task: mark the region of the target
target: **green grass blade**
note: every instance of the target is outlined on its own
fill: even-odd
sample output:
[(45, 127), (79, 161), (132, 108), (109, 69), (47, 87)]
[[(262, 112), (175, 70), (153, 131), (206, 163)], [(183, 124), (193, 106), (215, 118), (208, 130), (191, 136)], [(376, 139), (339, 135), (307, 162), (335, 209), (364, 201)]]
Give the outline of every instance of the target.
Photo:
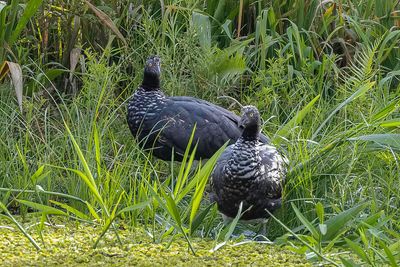
[(37, 250), (39, 250), (41, 249), (37, 242), (36, 242), (32, 237), (24, 228), (11, 214), (8, 210), (6, 206), (1, 202), (0, 203), (0, 208), (7, 216), (4, 217), (12, 221), (23, 234), (31, 243)]
[(190, 233), (193, 234), (198, 228), (204, 220), (207, 215), (210, 211), (214, 204), (213, 202), (212, 204), (208, 205), (204, 210), (197, 214), (196, 215), (192, 221), (191, 220), (190, 227)]
[(128, 212), (134, 211), (135, 210), (142, 209), (148, 206), (149, 205), (151, 200), (150, 199), (146, 201), (144, 201), (142, 202), (137, 204), (131, 205), (127, 207), (124, 208), (117, 213), (117, 217), (118, 216), (123, 213)]
[(351, 260), (346, 259), (342, 257), (338, 257), (341, 259), (343, 266), (348, 267), (359, 267), (362, 265), (357, 264)]
[(320, 95), (318, 95), (313, 99), (301, 110), (288, 122), (276, 132), (273, 139), (273, 143), (278, 144), (283, 140), (281, 139), (287, 137), (291, 129), (292, 129), (297, 125), (301, 123), (304, 118), (310, 111), (314, 105), (320, 97)]
[[(372, 116), (372, 120), (370, 121), (374, 122), (381, 119), (385, 118), (394, 112), (398, 109), (400, 105), (400, 101), (398, 100), (392, 102), (383, 108), (378, 111), (377, 113)], [(399, 73), (400, 75), (400, 70)]]
[(291, 205), (296, 214), (296, 215), (298, 218), (302, 223), (310, 232), (314, 238), (315, 240), (319, 240), (320, 235), (318, 231), (306, 217), (301, 213), (293, 202), (291, 202)]
[(393, 267), (397, 267), (399, 266), (397, 262), (396, 261), (395, 257), (389, 247), (386, 246), (383, 241), (379, 240), (380, 245), (383, 249), (385, 253), (387, 258), (389, 261), (391, 266)]
[[(184, 180), (184, 174), (186, 170), (186, 168), (189, 168), (190, 170), (191, 164), (190, 159), (188, 163), (188, 158), (193, 140), (196, 128), (196, 125), (194, 125), (193, 129), (186, 148), (181, 164), (181, 165), (176, 183), (176, 185), (174, 191), (174, 196), (177, 196), (183, 186)], [(193, 151), (191, 155), (191, 158), (195, 156), (194, 155), (195, 151)], [(195, 150), (197, 147), (196, 145)]]
[(80, 176), (89, 187), (91, 191), (94, 195), (104, 210), (108, 217), (108, 211), (102, 198), (99, 192), (93, 176), (88, 164), (78, 144), (75, 139), (66, 123), (64, 123), (65, 127), (70, 138), (73, 144), (75, 150), (85, 171), (85, 175), (81, 172), (77, 170), (70, 169)]
[(88, 216), (82, 212), (64, 203), (61, 203), (54, 200), (50, 200), (48, 201), (56, 205), (61, 207), (62, 208), (75, 215), (75, 216), (84, 220), (88, 220), (90, 219), (89, 216)]
[(96, 160), (98, 177), (101, 177), (101, 156), (100, 143), (100, 139), (98, 130), (96, 125), (98, 124), (94, 123), (93, 130), (93, 136), (95, 147), (95, 156)]
[(349, 248), (356, 254), (365, 262), (371, 264), (371, 262), (369, 258), (365, 252), (363, 248), (356, 243), (352, 241), (347, 238), (344, 238)]
[(49, 214), (67, 216), (68, 214), (63, 211), (60, 210), (49, 206), (25, 200), (20, 199), (16, 199), (18, 202), (27, 206), (38, 210), (47, 214)]
[(224, 237), (224, 241), (228, 241), (232, 234), (233, 234), (234, 230), (236, 227), (239, 221), (241, 216), (242, 216), (243, 202), (241, 202), (239, 206), (238, 212), (234, 219), (232, 221), (229, 225), (228, 230), (225, 234)]
[(202, 167), (196, 174), (194, 178), (190, 180), (186, 187), (183, 188), (176, 198), (177, 203), (190, 192), (194, 188), (195, 188), (198, 183), (204, 179), (208, 179), (208, 178), (212, 171), (219, 157), (225, 149), (228, 144), (228, 142), (226, 142)]
[(203, 194), (209, 178), (219, 157), (225, 149), (228, 143), (225, 143), (207, 162), (199, 171), (195, 178), (192, 180), (199, 180), (194, 194), (192, 197), (191, 202), (190, 225), (192, 225), (192, 223), (196, 215), (202, 199)]
[(379, 125), (379, 126), (384, 127), (389, 127), (387, 128), (394, 127), (399, 127), (400, 125), (400, 118), (396, 118), (398, 119), (393, 119), (380, 122)]
[(273, 219), (279, 224), (289, 233), (317, 255), (330, 263), (335, 266), (340, 266), (338, 263), (326, 257), (317, 250), (312, 246), (306, 242), (294, 232), (289, 228), (281, 221), (277, 218), (269, 211), (266, 208), (266, 211), (270, 216)]
[(96, 220), (101, 221), (101, 220), (100, 216), (99, 216), (94, 208), (90, 203), (86, 201), (85, 203), (90, 213)]
[(374, 86), (375, 82), (371, 82), (367, 82), (366, 84), (362, 84), (356, 92), (355, 92), (348, 98), (336, 107), (321, 124), (318, 129), (314, 132), (312, 138), (313, 140), (317, 137), (319, 133), (330, 120), (337, 112), (354, 100), (358, 98), (363, 95)]
[(120, 205), (118, 205), (121, 199), (122, 193), (121, 193), (120, 197), (114, 210), (109, 218), (107, 218), (106, 222), (100, 235), (96, 241), (93, 246), (93, 248), (96, 248), (98, 244), (101, 239), (105, 234), (113, 223), (115, 219), (121, 215), (122, 213), (136, 210), (145, 208), (150, 202), (150, 200), (145, 201), (138, 204), (132, 205), (121, 210), (117, 213), (116, 212), (116, 208)]

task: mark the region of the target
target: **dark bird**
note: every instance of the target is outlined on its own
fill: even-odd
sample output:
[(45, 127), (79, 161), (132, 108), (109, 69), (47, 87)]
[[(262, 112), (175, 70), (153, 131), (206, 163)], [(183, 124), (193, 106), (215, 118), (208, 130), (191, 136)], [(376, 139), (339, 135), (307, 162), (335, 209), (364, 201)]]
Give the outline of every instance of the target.
[[(243, 127), (238, 126), (240, 117), (229, 111), (223, 108), (203, 100), (185, 96), (169, 97), (165, 95), (160, 88), (161, 63), (159, 57), (155, 56), (151, 56), (147, 60), (144, 70), (144, 75), (142, 83), (136, 91), (129, 101), (127, 119), (131, 133), (135, 136), (145, 149), (152, 149), (155, 156), (163, 160), (171, 160), (172, 151), (174, 151), (174, 160), (181, 161), (194, 127), (196, 124), (196, 130), (194, 135), (193, 144), (198, 143), (195, 159), (209, 159), (228, 139), (232, 144), (242, 135)], [(269, 140), (265, 135), (260, 135), (261, 142), (268, 144)]]
[(216, 202), (220, 213), (222, 213), (224, 220), (236, 217), (241, 202), (243, 202), (241, 220), (248, 221), (264, 221), (270, 216), (265, 210), (272, 212), (281, 207), (282, 188), (286, 173), (286, 159), (280, 155), (276, 148), (268, 144), (265, 144), (259, 141), (260, 127), (260, 116), (256, 107), (252, 106), (245, 106), (242, 110), (242, 116), (239, 123), (245, 128), (240, 138), (234, 144), (227, 147), (218, 160), (211, 176), (212, 187), (211, 200)]

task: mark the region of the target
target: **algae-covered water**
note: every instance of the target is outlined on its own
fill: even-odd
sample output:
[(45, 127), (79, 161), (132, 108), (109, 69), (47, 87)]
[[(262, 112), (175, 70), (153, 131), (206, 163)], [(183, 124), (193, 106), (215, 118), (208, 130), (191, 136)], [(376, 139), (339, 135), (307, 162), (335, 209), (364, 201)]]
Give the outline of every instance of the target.
[(311, 266), (302, 256), (270, 244), (250, 243), (235, 246), (231, 243), (226, 245), (214, 252), (210, 251), (215, 245), (214, 240), (193, 239), (193, 243), (197, 256), (193, 255), (188, 249), (187, 243), (182, 239), (177, 239), (167, 248), (168, 239), (160, 243), (155, 243), (145, 231), (141, 228), (130, 230), (119, 229), (119, 233), (123, 246), (118, 243), (113, 232), (108, 232), (100, 242), (96, 249), (91, 248), (100, 234), (100, 228), (82, 223), (68, 223), (67, 225), (45, 226), (40, 236), (37, 226), (29, 228), (29, 232), (40, 245), (42, 250), (37, 251), (16, 227), (0, 220), (0, 266), (118, 266), (247, 266)]

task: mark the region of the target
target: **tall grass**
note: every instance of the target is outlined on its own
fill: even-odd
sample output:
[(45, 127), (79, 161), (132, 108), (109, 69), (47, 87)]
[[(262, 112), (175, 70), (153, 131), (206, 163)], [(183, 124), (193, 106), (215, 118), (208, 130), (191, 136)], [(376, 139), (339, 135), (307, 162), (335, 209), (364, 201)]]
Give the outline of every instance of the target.
[[(170, 95), (194, 95), (228, 107), (232, 102), (218, 96), (227, 95), (237, 98), (241, 103), (257, 105), (263, 117), (263, 129), (280, 149), (286, 153), (290, 161), (283, 208), (275, 214), (268, 224), (268, 237), (276, 244), (290, 245), (293, 250), (316, 262), (352, 265), (354, 261), (375, 265), (389, 264), (395, 266), (399, 261), (398, 209), (400, 197), (395, 187), (399, 182), (399, 133), (398, 42), (400, 34), (393, 26), (396, 22), (396, 3), (375, 1), (318, 4), (314, 1), (287, 1), (281, 5), (267, 1), (243, 1), (242, 10), (234, 9), (228, 14), (221, 4), (230, 5), (232, 1), (220, 1), (218, 5), (207, 4), (204, 9), (200, 2), (166, 2), (163, 10), (156, 1), (127, 12), (117, 23), (130, 46), (122, 49), (110, 38), (100, 52), (82, 45), (79, 67), (80, 88), (72, 96), (64, 93), (47, 70), (33, 60), (23, 69), (36, 89), (24, 100), (23, 113), (19, 112), (8, 84), (0, 85), (0, 122), (0, 185), (1, 211), (15, 223), (33, 210), (40, 210), (42, 225), (50, 214), (100, 225), (102, 229), (94, 247), (106, 231), (112, 230), (118, 239), (117, 225), (123, 222), (132, 227), (144, 227), (155, 242), (185, 237), (192, 252), (197, 252), (191, 240), (196, 237), (228, 241), (237, 224), (223, 226), (214, 206), (207, 199), (207, 180), (217, 155), (213, 159), (195, 166), (191, 151), (187, 150), (183, 164), (166, 163), (155, 159), (134, 142), (125, 123), (125, 102), (140, 82), (144, 59), (150, 54), (160, 54), (163, 64), (163, 90)], [(240, 24), (245, 25), (238, 35), (236, 18), (238, 14), (245, 14)], [(64, 66), (64, 72), (78, 74)]]

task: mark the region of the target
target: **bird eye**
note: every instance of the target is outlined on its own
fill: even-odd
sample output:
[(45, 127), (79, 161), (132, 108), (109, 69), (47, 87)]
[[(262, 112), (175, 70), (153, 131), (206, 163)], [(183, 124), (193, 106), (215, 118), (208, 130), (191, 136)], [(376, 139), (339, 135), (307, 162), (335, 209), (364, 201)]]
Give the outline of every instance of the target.
[(152, 63), (149, 63), (148, 66), (151, 67), (152, 67)]
[(250, 117), (253, 117), (254, 115), (254, 113), (250, 113)]

